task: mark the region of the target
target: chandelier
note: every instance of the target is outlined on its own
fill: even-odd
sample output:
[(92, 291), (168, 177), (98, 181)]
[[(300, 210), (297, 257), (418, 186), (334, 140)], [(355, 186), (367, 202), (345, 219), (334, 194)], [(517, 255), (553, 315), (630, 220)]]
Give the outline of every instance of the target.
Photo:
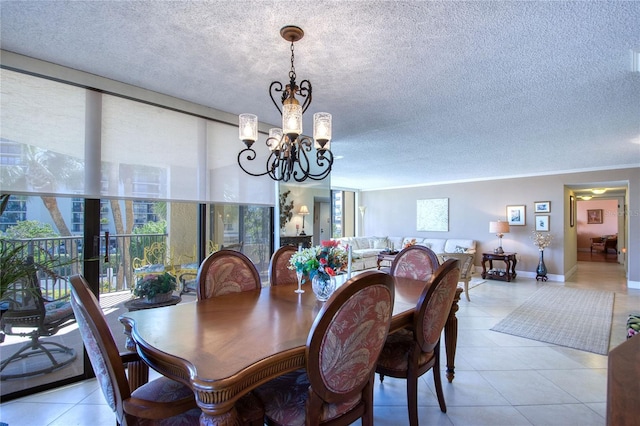
[[(322, 180), (330, 174), (333, 162), (333, 155), (330, 150), (331, 130), (331, 114), (323, 112), (313, 114), (313, 139), (303, 135), (302, 117), (310, 105), (312, 98), (312, 86), (310, 80), (304, 80), (297, 84), (294, 63), (294, 43), (304, 36), (303, 30), (295, 26), (285, 26), (279, 31), (282, 38), (291, 43), (291, 68), (289, 72), (289, 82), (285, 87), (278, 81), (272, 82), (269, 88), (269, 94), (273, 103), (282, 116), (282, 128), (270, 128), (266, 144), (270, 151), (266, 164), (266, 172), (252, 173), (242, 163), (252, 161), (256, 158), (256, 152), (251, 148), (258, 136), (258, 117), (252, 114), (240, 114), (239, 119), (239, 137), (246, 147), (238, 155), (238, 163), (244, 172), (253, 176), (269, 175), (273, 180), (286, 182), (293, 178), (297, 183), (307, 179)], [(315, 145), (315, 164), (312, 163), (313, 157), (310, 152)], [(282, 110), (275, 98), (279, 94)], [(303, 99), (303, 105), (296, 99), (296, 95)]]

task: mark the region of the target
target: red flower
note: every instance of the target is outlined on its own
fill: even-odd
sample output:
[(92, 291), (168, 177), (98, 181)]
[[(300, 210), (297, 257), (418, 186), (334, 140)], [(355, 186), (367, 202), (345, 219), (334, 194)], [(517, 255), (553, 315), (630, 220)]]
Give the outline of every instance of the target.
[(337, 247), (339, 244), (339, 242), (335, 240), (323, 240), (325, 241), (321, 241), (321, 246), (324, 247)]
[(331, 276), (335, 276), (336, 275), (335, 271), (331, 268), (329, 267), (325, 267), (324, 269), (327, 274)]
[(323, 257), (319, 259), (319, 263), (322, 265), (327, 265), (328, 261), (325, 257)]

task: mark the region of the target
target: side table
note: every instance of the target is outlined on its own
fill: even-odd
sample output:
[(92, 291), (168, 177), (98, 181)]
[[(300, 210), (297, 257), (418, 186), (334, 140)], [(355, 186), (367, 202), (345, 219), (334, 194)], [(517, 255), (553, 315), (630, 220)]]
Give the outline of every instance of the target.
[[(515, 279), (517, 275), (515, 269), (517, 263), (516, 254), (515, 252), (508, 253), (506, 252), (501, 254), (493, 253), (482, 253), (482, 266), (483, 270), (481, 275), (483, 279), (485, 278), (489, 279), (506, 281), (509, 282)], [(502, 261), (505, 263), (505, 270), (494, 269), (493, 260)], [(486, 265), (487, 260), (489, 263), (489, 270), (487, 270)]]
[(386, 261), (392, 263), (398, 253), (399, 252), (397, 252), (393, 254), (385, 252), (382, 252), (377, 255), (377, 269), (380, 270), (381, 268), (381, 262)]
[(164, 302), (156, 303), (149, 303), (145, 302), (143, 298), (132, 299), (124, 303), (124, 307), (128, 309), (129, 312), (131, 312), (139, 310), (155, 308), (174, 305), (178, 304), (181, 300), (181, 296), (177, 296), (173, 295), (170, 300)]

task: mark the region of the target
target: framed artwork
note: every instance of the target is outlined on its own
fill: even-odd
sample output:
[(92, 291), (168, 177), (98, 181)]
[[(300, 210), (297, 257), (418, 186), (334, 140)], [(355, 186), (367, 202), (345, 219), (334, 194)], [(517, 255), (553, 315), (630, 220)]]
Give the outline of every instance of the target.
[(508, 205), (506, 208), (507, 212), (506, 216), (510, 226), (522, 226), (526, 225), (526, 205)]
[(438, 199), (433, 199), (417, 200), (417, 231), (435, 231), (448, 232), (448, 198), (440, 198)]
[(575, 215), (574, 211), (575, 199), (573, 195), (569, 195), (569, 217), (570, 227), (574, 227), (575, 225)]
[(544, 201), (542, 202), (534, 202), (534, 212), (535, 214), (544, 213), (550, 213), (550, 201)]
[(587, 224), (602, 224), (603, 222), (603, 209), (589, 209), (591, 210), (587, 210)]
[(550, 216), (548, 215), (539, 215), (535, 216), (535, 230), (538, 231), (549, 231), (549, 224)]

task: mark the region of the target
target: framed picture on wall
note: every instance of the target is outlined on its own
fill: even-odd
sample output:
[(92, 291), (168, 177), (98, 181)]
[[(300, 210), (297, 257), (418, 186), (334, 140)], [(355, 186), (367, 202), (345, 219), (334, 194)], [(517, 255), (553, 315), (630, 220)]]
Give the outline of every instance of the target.
[(587, 224), (602, 224), (603, 222), (603, 209), (591, 209), (587, 210)]
[(539, 215), (535, 216), (535, 230), (538, 231), (549, 231), (549, 224), (550, 216), (548, 215)]
[(417, 200), (417, 231), (435, 231), (448, 232), (448, 198), (440, 198), (438, 199), (433, 199)]
[(507, 212), (506, 216), (508, 220), (510, 226), (522, 226), (526, 225), (526, 218), (525, 213), (526, 205), (508, 205), (506, 208)]
[(570, 227), (574, 227), (575, 225), (575, 212), (574, 210), (575, 200), (573, 195), (569, 195), (569, 216)]
[(544, 201), (542, 202), (534, 202), (534, 212), (535, 214), (544, 213), (550, 213), (550, 201)]

